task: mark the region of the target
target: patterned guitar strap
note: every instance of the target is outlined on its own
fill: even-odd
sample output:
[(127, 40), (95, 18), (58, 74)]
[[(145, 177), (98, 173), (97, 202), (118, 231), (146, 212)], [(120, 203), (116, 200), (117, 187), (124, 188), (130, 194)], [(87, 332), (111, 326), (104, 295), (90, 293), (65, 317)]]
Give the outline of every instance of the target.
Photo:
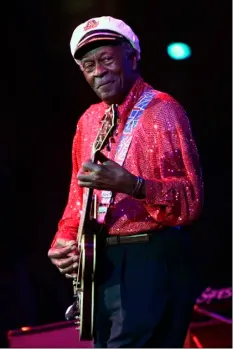
[[(156, 92), (151, 88), (147, 88), (142, 94), (138, 101), (133, 108), (128, 118), (123, 131), (114, 159), (115, 162), (122, 166), (126, 157), (129, 148), (133, 137), (133, 131), (137, 125), (140, 118), (143, 112), (147, 106), (154, 97)], [(109, 207), (113, 198), (112, 191), (102, 191), (101, 195), (101, 199), (99, 204), (98, 211), (97, 219), (99, 223), (104, 223), (106, 214)]]

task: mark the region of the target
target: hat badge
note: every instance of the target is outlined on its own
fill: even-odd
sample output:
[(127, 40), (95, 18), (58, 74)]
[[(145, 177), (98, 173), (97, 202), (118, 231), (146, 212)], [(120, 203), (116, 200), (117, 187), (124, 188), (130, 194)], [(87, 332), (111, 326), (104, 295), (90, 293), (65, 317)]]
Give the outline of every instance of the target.
[(95, 28), (98, 26), (99, 22), (93, 19), (94, 20), (89, 20), (86, 25), (85, 24), (84, 31), (85, 31)]

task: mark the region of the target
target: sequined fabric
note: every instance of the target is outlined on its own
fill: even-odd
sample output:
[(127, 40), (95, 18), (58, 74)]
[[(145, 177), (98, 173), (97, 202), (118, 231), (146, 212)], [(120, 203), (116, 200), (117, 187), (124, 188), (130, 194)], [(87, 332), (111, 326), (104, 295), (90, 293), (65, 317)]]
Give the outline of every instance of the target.
[[(198, 218), (202, 208), (203, 194), (203, 185), (198, 153), (187, 116), (181, 105), (169, 95), (156, 90), (156, 95), (141, 117), (136, 128), (124, 165), (126, 169), (135, 175), (144, 177), (146, 185), (146, 199), (138, 200), (128, 195), (120, 193), (116, 194), (114, 205), (109, 208), (106, 218), (106, 224), (110, 235), (126, 235), (138, 233), (167, 226), (177, 226), (187, 224)], [(73, 166), (68, 201), (61, 219), (58, 225), (58, 230), (53, 241), (52, 246), (58, 237), (70, 240), (76, 238), (82, 206), (83, 189), (78, 186), (77, 176), (78, 170), (84, 161), (91, 158), (91, 148), (99, 129), (101, 120), (107, 107), (104, 102), (89, 107), (79, 120), (73, 141), (72, 154), (72, 162)], [(127, 118), (132, 108), (147, 85), (140, 77), (134, 85), (124, 103), (119, 106), (119, 124), (109, 152), (104, 148), (103, 153), (109, 158), (113, 160)], [(100, 191), (96, 191), (99, 198)]]

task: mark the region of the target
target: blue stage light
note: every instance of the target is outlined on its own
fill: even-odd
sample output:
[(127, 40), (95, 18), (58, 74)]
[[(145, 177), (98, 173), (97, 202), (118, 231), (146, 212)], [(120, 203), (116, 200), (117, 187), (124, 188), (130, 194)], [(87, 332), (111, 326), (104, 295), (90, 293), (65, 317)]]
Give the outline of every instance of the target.
[(167, 48), (167, 52), (170, 57), (171, 58), (177, 60), (181, 60), (189, 58), (191, 55), (192, 54), (191, 49), (187, 44), (179, 42), (174, 42), (170, 44), (169, 44)]

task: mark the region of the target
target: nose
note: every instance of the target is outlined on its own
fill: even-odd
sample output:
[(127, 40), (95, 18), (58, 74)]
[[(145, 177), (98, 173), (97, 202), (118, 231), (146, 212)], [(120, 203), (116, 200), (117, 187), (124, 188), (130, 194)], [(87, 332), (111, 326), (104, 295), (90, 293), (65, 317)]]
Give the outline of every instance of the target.
[(101, 77), (105, 75), (107, 71), (106, 69), (100, 62), (96, 62), (95, 70), (94, 73), (94, 77)]

